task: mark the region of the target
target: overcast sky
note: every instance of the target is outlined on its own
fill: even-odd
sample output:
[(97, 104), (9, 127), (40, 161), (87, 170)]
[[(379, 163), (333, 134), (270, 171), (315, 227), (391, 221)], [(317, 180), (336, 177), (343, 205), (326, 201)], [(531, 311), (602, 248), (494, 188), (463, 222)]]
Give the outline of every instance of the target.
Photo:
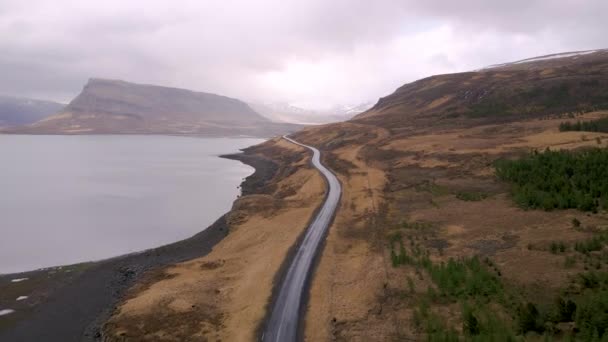
[(165, 1), (155, 0), (105, 0), (101, 1), (67, 0), (0, 0), (0, 94), (41, 98), (67, 102), (78, 93), (89, 77), (111, 78), (212, 92), (251, 101), (283, 101), (311, 108), (376, 100), (403, 84), (433, 74), (466, 71), (492, 64), (557, 52), (608, 48), (608, 1), (604, 0), (461, 0), (457, 1), (429, 0), (414, 1), (406, 0), (220, 0)]

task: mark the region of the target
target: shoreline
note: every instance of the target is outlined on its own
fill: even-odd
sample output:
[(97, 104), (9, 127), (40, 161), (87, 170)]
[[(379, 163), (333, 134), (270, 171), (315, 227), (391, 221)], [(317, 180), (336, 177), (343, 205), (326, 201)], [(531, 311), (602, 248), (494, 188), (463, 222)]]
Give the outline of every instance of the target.
[[(34, 287), (29, 303), (18, 303), (22, 308), (0, 319), (0, 340), (97, 341), (101, 339), (102, 326), (114, 310), (116, 305), (124, 296), (127, 290), (137, 282), (148, 271), (208, 254), (216, 244), (228, 235), (229, 231), (226, 219), (232, 209), (207, 228), (187, 239), (147, 250), (95, 262), (49, 268), (26, 272), (0, 275), (0, 293), (6, 294), (18, 287)], [(276, 166), (274, 162), (246, 152), (247, 148), (240, 153), (220, 156), (220, 157), (239, 161), (254, 168), (254, 172), (241, 183), (241, 196), (256, 193), (273, 177)], [(17, 285), (10, 280), (17, 278), (29, 278)], [(0, 295), (0, 304), (6, 303), (11, 298)], [(11, 302), (15, 304), (14, 297)]]

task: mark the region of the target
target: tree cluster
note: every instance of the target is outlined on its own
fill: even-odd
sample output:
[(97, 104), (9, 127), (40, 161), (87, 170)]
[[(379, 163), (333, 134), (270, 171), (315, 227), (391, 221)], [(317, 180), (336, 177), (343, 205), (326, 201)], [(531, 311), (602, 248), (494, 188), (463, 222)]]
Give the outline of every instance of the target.
[(602, 118), (597, 120), (585, 121), (577, 121), (576, 123), (564, 122), (560, 124), (559, 129), (561, 132), (570, 131), (576, 131), (597, 132), (601, 132), (608, 133), (608, 118)]
[(512, 191), (515, 202), (523, 208), (551, 210), (574, 208), (584, 211), (596, 211), (601, 208), (608, 209), (608, 150), (596, 148), (578, 152), (562, 151), (554, 151), (536, 152), (517, 160), (501, 160), (496, 163), (496, 173), (499, 178), (514, 184)]

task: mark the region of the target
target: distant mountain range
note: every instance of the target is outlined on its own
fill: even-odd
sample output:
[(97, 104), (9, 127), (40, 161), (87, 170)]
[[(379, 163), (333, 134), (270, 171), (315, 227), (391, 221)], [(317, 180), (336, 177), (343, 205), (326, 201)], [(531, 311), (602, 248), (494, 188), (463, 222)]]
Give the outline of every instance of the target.
[(344, 121), (348, 120), (372, 107), (374, 103), (368, 102), (355, 105), (338, 105), (326, 110), (314, 110), (301, 108), (284, 102), (272, 102), (268, 103), (250, 103), (250, 105), (255, 111), (272, 120), (278, 122), (288, 122), (302, 124), (321, 124)]
[(10, 131), (14, 133), (69, 134), (197, 134), (213, 136), (238, 136), (243, 135), (265, 137), (292, 132), (299, 129), (300, 125), (274, 122), (256, 112), (246, 103), (236, 99), (218, 95), (181, 89), (150, 85), (135, 84), (123, 81), (93, 78), (89, 80), (80, 94), (58, 113)]
[(25, 98), (21, 98), (5, 96), (0, 96), (0, 127), (10, 127), (30, 124), (56, 113), (63, 109), (65, 105), (57, 102), (38, 100)]

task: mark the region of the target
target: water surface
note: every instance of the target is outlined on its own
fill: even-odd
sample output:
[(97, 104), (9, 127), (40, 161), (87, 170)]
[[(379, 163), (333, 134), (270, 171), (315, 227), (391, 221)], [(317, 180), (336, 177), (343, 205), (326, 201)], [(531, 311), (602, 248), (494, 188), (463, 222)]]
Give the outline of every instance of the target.
[(187, 238), (202, 230), (227, 211), (239, 193), (238, 186), (242, 179), (253, 172), (253, 168), (236, 161), (218, 158), (220, 154), (236, 152), (241, 148), (260, 143), (260, 139), (203, 138), (159, 136), (100, 135), (74, 136), (0, 135), (0, 274), (105, 258), (153, 247)]

